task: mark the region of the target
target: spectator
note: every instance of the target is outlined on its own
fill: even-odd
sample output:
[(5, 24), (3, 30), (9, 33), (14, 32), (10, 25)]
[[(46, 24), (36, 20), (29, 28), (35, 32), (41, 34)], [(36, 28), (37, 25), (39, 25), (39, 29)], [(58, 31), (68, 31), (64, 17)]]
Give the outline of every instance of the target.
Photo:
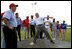
[[(35, 36), (35, 20), (32, 18), (35, 16), (31, 15), (31, 20), (29, 21), (30, 27), (30, 29), (31, 37)], [(33, 36), (32, 34), (33, 31)]]
[(22, 23), (22, 21), (18, 14), (19, 13), (14, 14), (16, 15), (17, 26), (16, 30), (18, 31), (19, 40), (21, 41), (21, 36), (20, 31)]
[[(55, 19), (53, 19), (52, 28), (51, 36), (53, 39), (54, 40), (55, 40), (56, 32), (56, 24)], [(53, 36), (54, 33), (54, 38)]]
[(24, 24), (24, 37), (26, 40), (26, 31), (27, 33), (27, 38), (29, 38), (29, 16), (27, 16), (25, 20), (24, 19), (22, 23)]
[(16, 31), (17, 23), (16, 19), (14, 15), (15, 10), (16, 12), (16, 7), (18, 7), (18, 5), (16, 5), (13, 3), (12, 2), (9, 6), (10, 10), (6, 11), (3, 16), (4, 24), (2, 25), (4, 25), (3, 29), (5, 40), (6, 44), (6, 48), (17, 48), (17, 36)]
[(61, 35), (61, 40), (63, 40), (63, 36), (65, 41), (65, 36), (67, 25), (66, 26), (65, 21), (62, 21), (64, 22), (60, 25)]
[(57, 26), (56, 35), (56, 39), (58, 39), (59, 41), (60, 31), (60, 25), (58, 20), (57, 22)]

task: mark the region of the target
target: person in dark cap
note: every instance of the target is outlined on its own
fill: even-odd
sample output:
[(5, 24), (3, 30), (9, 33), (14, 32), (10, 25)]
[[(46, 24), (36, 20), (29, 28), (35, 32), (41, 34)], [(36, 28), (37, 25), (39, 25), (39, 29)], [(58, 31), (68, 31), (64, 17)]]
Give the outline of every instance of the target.
[(14, 15), (15, 10), (16, 12), (16, 7), (17, 7), (19, 6), (13, 3), (12, 2), (9, 6), (9, 9), (11, 10), (6, 11), (3, 16), (4, 24), (2, 25), (4, 25), (3, 29), (5, 40), (6, 44), (6, 48), (17, 48), (17, 36), (16, 31), (17, 23), (16, 19)]
[[(32, 18), (35, 16), (31, 15), (31, 20), (29, 20), (30, 28), (31, 37), (35, 36), (35, 20)], [(33, 32), (33, 36), (32, 34)]]

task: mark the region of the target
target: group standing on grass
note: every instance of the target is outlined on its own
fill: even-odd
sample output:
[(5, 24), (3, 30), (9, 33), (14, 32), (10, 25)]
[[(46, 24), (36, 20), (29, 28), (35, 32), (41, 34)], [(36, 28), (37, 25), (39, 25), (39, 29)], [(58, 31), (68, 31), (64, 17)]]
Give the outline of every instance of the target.
[[(3, 38), (1, 46), (3, 48), (17, 48), (17, 31), (19, 36), (19, 41), (21, 41), (21, 30), (20, 32), (22, 26), (24, 29), (24, 39), (26, 39), (30, 38), (29, 35), (29, 31), (32, 39), (33, 36), (34, 39), (32, 43), (30, 43), (31, 45), (36, 44), (37, 37), (38, 39), (40, 35), (41, 40), (42, 39), (46, 38), (45, 37), (46, 34), (47, 39), (50, 39), (50, 42), (54, 44), (55, 42), (52, 40), (58, 39), (59, 41), (60, 37), (60, 31), (61, 33), (61, 40), (63, 40), (63, 38), (65, 41), (65, 34), (67, 25), (66, 25), (64, 20), (63, 23), (59, 24), (59, 21), (57, 21), (56, 23), (55, 18), (49, 16), (49, 15), (45, 18), (40, 17), (39, 14), (40, 13), (35, 13), (36, 18), (34, 20), (34, 15), (29, 16), (32, 18), (30, 20), (28, 15), (27, 17), (26, 15), (26, 19), (22, 21), (20, 17), (19, 18), (19, 13), (16, 13), (14, 17), (14, 12), (16, 11), (16, 7), (18, 7), (18, 5), (16, 5), (13, 3), (9, 5), (9, 9), (11, 9), (3, 13), (1, 13), (1, 28), (3, 31)], [(51, 30), (51, 38), (50, 35), (50, 31), (48, 30)], [(51, 18), (53, 21), (52, 23), (50, 20)], [(26, 34), (27, 32), (27, 36), (26, 38)], [(62, 37), (64, 36), (64, 38)]]

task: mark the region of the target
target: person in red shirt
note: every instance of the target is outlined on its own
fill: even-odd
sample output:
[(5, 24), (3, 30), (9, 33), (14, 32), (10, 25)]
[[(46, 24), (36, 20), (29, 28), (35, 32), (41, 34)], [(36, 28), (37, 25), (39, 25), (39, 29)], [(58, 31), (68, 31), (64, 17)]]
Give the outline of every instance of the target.
[(22, 23), (24, 26), (24, 37), (26, 40), (26, 31), (27, 33), (27, 38), (29, 38), (29, 16), (27, 16), (25, 20), (22, 21)]
[(5, 12), (1, 13), (1, 26), (3, 26), (2, 21), (3, 23), (3, 19), (2, 16), (3, 16)]
[[(1, 32), (2, 34), (1, 46), (1, 48), (6, 48), (6, 46), (4, 34), (5, 33)], [(3, 16), (5, 12), (1, 13), (1, 29), (3, 32)]]

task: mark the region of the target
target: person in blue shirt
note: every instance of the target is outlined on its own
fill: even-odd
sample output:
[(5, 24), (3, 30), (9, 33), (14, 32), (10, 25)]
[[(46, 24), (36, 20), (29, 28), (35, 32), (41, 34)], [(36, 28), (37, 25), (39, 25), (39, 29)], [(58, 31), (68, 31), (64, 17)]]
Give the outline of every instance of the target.
[[(65, 24), (65, 19), (61, 25), (60, 24), (61, 36), (61, 40), (65, 40), (65, 36), (67, 24)], [(63, 39), (63, 37), (64, 37), (64, 38)]]
[(18, 5), (16, 5), (13, 3), (12, 2), (9, 6), (10, 10), (6, 11), (3, 16), (4, 25), (3, 23), (4, 26), (3, 29), (5, 40), (6, 44), (6, 48), (17, 48), (17, 36), (16, 31), (17, 23), (16, 19), (14, 15), (15, 10), (16, 12), (16, 7), (18, 7)]
[(56, 35), (56, 39), (58, 39), (59, 41), (60, 29), (60, 25), (58, 20), (57, 22), (57, 26)]
[(20, 31), (22, 23), (22, 22), (21, 18), (20, 18), (18, 13), (14, 14), (16, 15), (17, 26), (16, 30), (17, 29), (19, 37), (19, 41), (21, 41), (21, 36)]

